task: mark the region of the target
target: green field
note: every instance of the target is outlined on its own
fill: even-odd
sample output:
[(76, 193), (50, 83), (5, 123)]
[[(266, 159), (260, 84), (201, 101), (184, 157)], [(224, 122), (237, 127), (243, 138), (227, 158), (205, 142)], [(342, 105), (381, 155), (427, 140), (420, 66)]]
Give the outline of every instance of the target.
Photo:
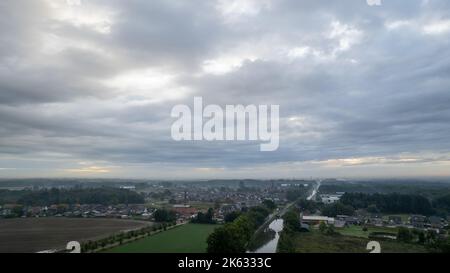
[(343, 235), (350, 236), (352, 236), (364, 238), (368, 238), (369, 234), (373, 232), (385, 232), (397, 234), (398, 230), (398, 228), (378, 227), (368, 227), (368, 231), (363, 231), (363, 227), (361, 226), (357, 226), (353, 225), (353, 226), (341, 228), (337, 228), (336, 231)]
[(104, 252), (111, 253), (202, 253), (206, 252), (207, 245), (206, 240), (208, 237), (218, 225), (192, 224), (186, 224), (142, 239), (110, 249)]
[[(321, 234), (319, 231), (314, 230), (314, 231), (302, 233), (297, 233), (294, 235), (295, 249), (295, 253), (366, 253), (370, 252), (366, 248), (369, 239), (359, 237), (338, 235), (336, 236), (329, 236)], [(381, 245), (381, 253), (421, 253), (428, 251), (422, 246), (414, 244), (409, 244), (393, 241), (379, 241)]]

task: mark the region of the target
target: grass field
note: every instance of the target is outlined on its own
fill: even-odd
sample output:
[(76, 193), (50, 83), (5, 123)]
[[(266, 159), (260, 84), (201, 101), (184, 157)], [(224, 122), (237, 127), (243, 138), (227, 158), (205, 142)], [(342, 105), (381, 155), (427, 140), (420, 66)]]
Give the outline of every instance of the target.
[(372, 232), (385, 232), (397, 234), (398, 230), (398, 228), (378, 227), (368, 227), (368, 231), (363, 231), (363, 227), (361, 226), (352, 226), (348, 227), (340, 228), (336, 229), (336, 231), (343, 235), (350, 236), (352, 236), (364, 238), (368, 238), (369, 234)]
[[(322, 234), (318, 231), (314, 230), (314, 231), (303, 233), (296, 233), (295, 238), (296, 253), (366, 253), (370, 252), (366, 248), (369, 239), (359, 237), (338, 235), (339, 236), (327, 236)], [(394, 241), (379, 241), (381, 245), (381, 253), (420, 253), (427, 252), (423, 246), (412, 244), (406, 244)]]
[(208, 237), (218, 225), (190, 224), (186, 224), (142, 239), (140, 240), (110, 249), (104, 252), (111, 253), (202, 253), (206, 252), (207, 245), (206, 240)]
[(111, 234), (127, 230), (136, 229), (153, 224), (148, 222), (114, 219), (96, 219), (74, 218), (18, 218), (16, 219), (0, 219), (0, 253), (25, 253), (34, 252), (51, 249), (59, 249), (64, 248), (68, 241), (81, 241), (105, 237)]

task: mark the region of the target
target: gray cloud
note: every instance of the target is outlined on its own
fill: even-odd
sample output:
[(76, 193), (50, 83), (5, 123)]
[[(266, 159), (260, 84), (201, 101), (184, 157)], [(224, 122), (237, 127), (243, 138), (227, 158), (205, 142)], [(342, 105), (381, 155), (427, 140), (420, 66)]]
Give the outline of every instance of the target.
[[(409, 170), (399, 166), (402, 162), (391, 158), (414, 157), (413, 165), (427, 175), (448, 168), (450, 145), (450, 82), (448, 78), (450, 71), (450, 4), (446, 1), (383, 1), (382, 7), (369, 7), (364, 0), (343, 3), (336, 1), (197, 1), (186, 3), (178, 1), (80, 1), (81, 5), (73, 5), (76, 1), (8, 1), (0, 3), (0, 167), (0, 176), (12, 176), (28, 175), (72, 175), (64, 171), (89, 164), (111, 168), (110, 176), (164, 177), (164, 172), (170, 177), (253, 176), (268, 177), (267, 165), (277, 166), (276, 176), (311, 175), (345, 175), (336, 160), (359, 159), (369, 175), (376, 175), (389, 165), (398, 166), (388, 173), (407, 176)], [(202, 96), (206, 104), (279, 104), (281, 108), (281, 141), (279, 151), (261, 154), (257, 142), (173, 142), (170, 136), (170, 108), (179, 103), (192, 105), (194, 96)], [(355, 175), (360, 175), (364, 169), (355, 169)]]

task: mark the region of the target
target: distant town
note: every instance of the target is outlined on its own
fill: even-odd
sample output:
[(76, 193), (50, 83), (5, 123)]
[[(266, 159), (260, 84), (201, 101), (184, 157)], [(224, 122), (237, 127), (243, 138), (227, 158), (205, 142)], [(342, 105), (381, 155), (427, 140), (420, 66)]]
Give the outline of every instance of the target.
[(199, 212), (206, 211), (209, 207), (213, 207), (215, 211), (215, 218), (218, 222), (222, 222), (226, 214), (233, 211), (239, 211), (244, 208), (258, 206), (263, 200), (270, 199), (280, 205), (285, 205), (294, 198), (289, 196), (289, 191), (294, 187), (308, 187), (312, 181), (302, 181), (266, 182), (253, 187), (251, 181), (241, 181), (232, 187), (218, 184), (200, 183), (176, 183), (170, 182), (148, 183), (129, 183), (117, 184), (113, 186), (81, 184), (75, 185), (49, 185), (9, 187), (3, 190), (3, 196), (7, 190), (13, 195), (20, 195), (20, 193), (45, 192), (59, 194), (59, 191), (77, 191), (94, 187), (101, 189), (106, 187), (116, 189), (118, 193), (125, 194), (129, 192), (138, 193), (141, 198), (138, 204), (132, 202), (126, 203), (117, 203), (113, 200), (107, 204), (83, 203), (73, 202), (69, 204), (64, 202), (37, 206), (17, 199), (15, 203), (9, 203), (1, 199), (0, 216), (4, 218), (25, 217), (70, 217), (115, 218), (148, 220), (153, 219), (153, 213), (158, 209), (168, 209), (176, 212), (177, 221), (186, 221), (192, 218)]
[[(41, 235), (53, 237), (59, 232), (58, 225), (66, 226), (65, 233), (78, 224), (103, 226), (104, 230), (98, 234), (74, 232), (82, 243), (84, 252), (115, 251), (119, 252), (152, 251), (145, 248), (133, 249), (134, 244), (153, 238), (160, 233), (181, 232), (185, 229), (206, 229), (199, 239), (200, 247), (193, 252), (323, 252), (317, 242), (328, 240), (339, 249), (328, 249), (329, 252), (365, 252), (364, 243), (367, 239), (382, 240), (387, 252), (438, 252), (447, 249), (449, 237), (450, 207), (450, 183), (441, 181), (418, 182), (410, 181), (346, 181), (332, 179), (324, 180), (224, 180), (202, 181), (64, 181), (6, 181), (0, 191), (0, 231), (5, 225), (4, 236), (9, 233), (7, 227), (29, 223), (30, 232), (36, 232), (32, 226), (56, 227), (52, 234)], [(252, 227), (248, 234), (235, 235), (241, 238), (225, 238), (221, 231), (239, 224), (243, 221), (248, 221)], [(62, 242), (56, 240), (53, 245), (37, 245), (31, 251), (64, 251)], [(223, 245), (228, 241), (232, 242), (241, 241), (242, 245)], [(354, 250), (350, 245), (361, 245)], [(2, 247), (11, 247), (12, 241)], [(172, 242), (175, 250), (178, 242)]]

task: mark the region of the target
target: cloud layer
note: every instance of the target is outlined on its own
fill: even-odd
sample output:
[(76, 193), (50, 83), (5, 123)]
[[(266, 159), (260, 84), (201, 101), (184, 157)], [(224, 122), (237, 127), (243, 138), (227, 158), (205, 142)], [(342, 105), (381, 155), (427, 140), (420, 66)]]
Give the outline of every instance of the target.
[[(341, 1), (238, 0), (192, 1), (47, 0), (41, 1), (7, 0), (0, 3), (0, 153), (0, 177), (76, 176), (170, 178), (213, 177), (257, 177), (450, 175), (450, 2), (443, 0), (383, 1), (381, 6), (369, 6), (365, 0)], [(257, 142), (174, 142), (170, 136), (172, 106), (180, 103), (192, 105), (194, 96), (201, 96), (207, 104), (280, 104), (280, 150), (270, 153), (261, 153)]]

